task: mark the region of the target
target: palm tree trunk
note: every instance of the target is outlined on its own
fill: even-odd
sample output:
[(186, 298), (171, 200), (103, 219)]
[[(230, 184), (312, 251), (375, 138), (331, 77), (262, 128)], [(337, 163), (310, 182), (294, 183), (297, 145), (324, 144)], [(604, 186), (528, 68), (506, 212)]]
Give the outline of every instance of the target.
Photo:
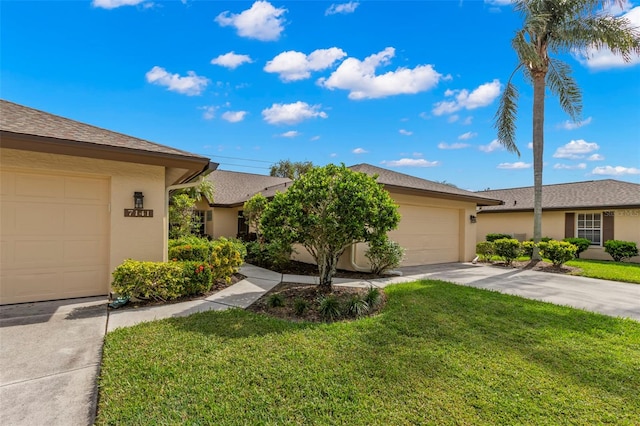
[(546, 72), (532, 72), (534, 87), (533, 114), (533, 159), (534, 181), (534, 222), (533, 237), (535, 245), (533, 251), (532, 260), (542, 260), (536, 245), (540, 242), (542, 235), (542, 189), (543, 159), (544, 137), (544, 120), (545, 82)]

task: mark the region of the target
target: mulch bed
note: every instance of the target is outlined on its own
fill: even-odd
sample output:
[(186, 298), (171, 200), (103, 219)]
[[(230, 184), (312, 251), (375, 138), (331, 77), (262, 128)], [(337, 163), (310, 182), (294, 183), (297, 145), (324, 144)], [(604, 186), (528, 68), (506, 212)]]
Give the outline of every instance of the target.
[[(284, 274), (312, 276), (318, 276), (318, 268), (316, 265), (297, 261), (290, 261), (287, 266), (275, 270)], [(337, 270), (333, 278), (345, 278), (363, 280), (368, 280), (386, 277), (370, 273), (342, 270)]]
[(509, 268), (539, 271), (544, 272), (562, 274), (570, 274), (576, 271), (580, 271), (580, 268), (568, 266), (566, 265), (556, 266), (551, 263), (544, 261), (514, 261), (511, 266), (507, 266), (504, 262), (491, 262), (490, 265), (505, 268)]

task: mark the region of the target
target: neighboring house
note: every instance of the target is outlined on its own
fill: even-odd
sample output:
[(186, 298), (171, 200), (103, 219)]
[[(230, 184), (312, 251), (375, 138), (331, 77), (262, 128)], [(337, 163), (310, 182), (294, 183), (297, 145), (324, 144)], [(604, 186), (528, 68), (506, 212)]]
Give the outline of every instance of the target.
[[(172, 185), (188, 183), (217, 167), (208, 158), (78, 122), (6, 101), (0, 100), (0, 172), (1, 176), (0, 207), (1, 227), (0, 304), (28, 302), (86, 296), (107, 295), (110, 289), (111, 272), (126, 258), (161, 262), (166, 256), (167, 215), (167, 191)], [(143, 210), (134, 208), (134, 195), (137, 191), (143, 198)]]
[[(402, 245), (406, 250), (403, 266), (464, 261), (471, 261), (475, 255), (475, 218), (477, 206), (491, 206), (500, 204), (499, 200), (483, 195), (366, 164), (349, 167), (355, 171), (378, 176), (377, 181), (385, 187), (399, 207), (401, 221), (397, 229), (389, 233), (390, 238)], [(208, 176), (215, 186), (212, 220), (212, 224), (207, 223), (208, 234), (216, 237), (223, 236), (232, 237), (247, 232), (241, 213), (243, 203), (258, 192), (267, 197), (272, 197), (277, 191), (284, 192), (292, 183), (289, 179), (232, 172), (215, 171)], [(365, 247), (359, 245), (346, 251), (338, 267), (345, 269), (367, 269), (367, 262), (364, 256)], [(298, 248), (297, 259), (308, 262), (313, 260), (303, 249)], [(234, 190), (230, 185), (236, 185)]]
[[(602, 247), (605, 241), (613, 239), (636, 242), (640, 247), (640, 185), (611, 179), (601, 180), (543, 186), (542, 209), (542, 236), (560, 240), (567, 237), (582, 237), (590, 240), (592, 244), (588, 250), (581, 254), (581, 258), (612, 260)], [(504, 205), (481, 207), (478, 212), (477, 241), (483, 241), (488, 233), (509, 233), (520, 240), (532, 239), (533, 227), (533, 211), (534, 187), (524, 187), (510, 189), (481, 191), (476, 194), (504, 200)], [(640, 263), (640, 257), (636, 257), (632, 260)]]

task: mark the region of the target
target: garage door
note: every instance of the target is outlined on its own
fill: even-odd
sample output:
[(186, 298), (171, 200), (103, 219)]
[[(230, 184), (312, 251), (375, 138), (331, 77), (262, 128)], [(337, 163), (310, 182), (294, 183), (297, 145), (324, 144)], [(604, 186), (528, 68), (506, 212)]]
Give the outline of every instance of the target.
[(0, 304), (17, 303), (108, 294), (109, 182), (108, 178), (93, 178), (37, 172), (3, 170), (1, 174), (0, 207), (0, 242), (1, 246), (0, 261)]
[(391, 238), (405, 248), (405, 255), (404, 266), (453, 262), (459, 261), (459, 210), (452, 209), (405, 205), (401, 205), (399, 209), (401, 219), (398, 229), (389, 234)]

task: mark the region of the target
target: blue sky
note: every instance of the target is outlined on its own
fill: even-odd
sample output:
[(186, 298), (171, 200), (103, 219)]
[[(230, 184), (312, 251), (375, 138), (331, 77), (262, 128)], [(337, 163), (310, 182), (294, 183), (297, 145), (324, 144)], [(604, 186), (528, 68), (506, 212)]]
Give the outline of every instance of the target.
[[(503, 150), (497, 145), (493, 119), (501, 92), (517, 62), (509, 42), (521, 22), (506, 0), (465, 1), (257, 2), (123, 0), (65, 1), (1, 1), (1, 95), (4, 99), (91, 124), (211, 157), (222, 169), (266, 174), (271, 163), (281, 159), (346, 164), (368, 163), (431, 180), (449, 182), (465, 189), (480, 190), (532, 185), (531, 116), (532, 88), (516, 76), (520, 92), (517, 139), (521, 157)], [(570, 123), (553, 96), (546, 99), (545, 184), (612, 178), (640, 183), (640, 57), (625, 65), (609, 53), (592, 51), (589, 57), (578, 54), (564, 56), (583, 91), (583, 116), (579, 123)], [(640, 7), (629, 2), (611, 14), (624, 15), (640, 26)]]

